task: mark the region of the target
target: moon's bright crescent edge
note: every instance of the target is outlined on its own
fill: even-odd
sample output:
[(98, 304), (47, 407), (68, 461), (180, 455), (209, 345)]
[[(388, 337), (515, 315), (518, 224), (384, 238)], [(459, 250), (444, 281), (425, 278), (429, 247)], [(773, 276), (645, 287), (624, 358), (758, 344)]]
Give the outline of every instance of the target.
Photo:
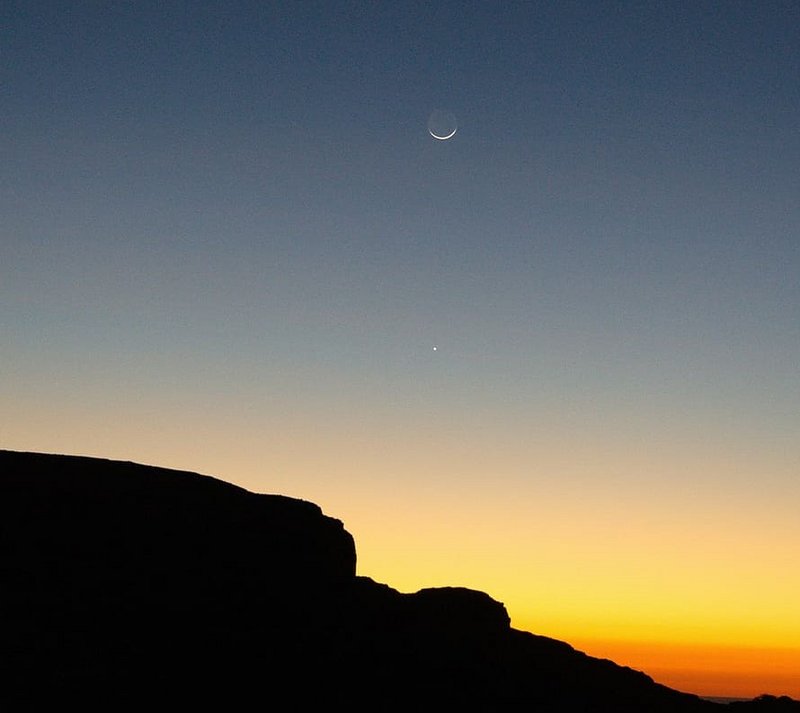
[(442, 140), (443, 141), (448, 139), (455, 135), (457, 133), (457, 129), (456, 127), (451, 133), (446, 136), (439, 136), (435, 135), (432, 131), (429, 130), (429, 134), (434, 138), (438, 140)]

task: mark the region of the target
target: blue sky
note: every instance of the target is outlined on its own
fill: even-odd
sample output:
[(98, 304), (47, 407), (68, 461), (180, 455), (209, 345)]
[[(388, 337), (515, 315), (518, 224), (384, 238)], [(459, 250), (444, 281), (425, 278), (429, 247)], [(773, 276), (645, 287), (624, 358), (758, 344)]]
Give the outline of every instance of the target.
[[(550, 512), (586, 522), (587, 538), (597, 537), (618, 502), (686, 526), (682, 512), (708, 512), (734, 548), (771, 521), (787, 527), (774, 546), (788, 558), (800, 545), (795, 522), (800, 454), (800, 6), (792, 2), (221, 3), (7, 2), (0, 11), (2, 106), (0, 110), (0, 446), (17, 449), (89, 453), (210, 472), (251, 487), (314, 499), (354, 528), (366, 564), (398, 586), (422, 586), (448, 574), (448, 562), (472, 563), (475, 586), (496, 587), (505, 600), (547, 603), (541, 590), (473, 560), (423, 514), (448, 493), (464, 493), (450, 514), (460, 523), (476, 504), (538, 518), (544, 491)], [(436, 567), (413, 579), (385, 541), (411, 517)], [(454, 112), (460, 129), (449, 142), (430, 139), (426, 119), (436, 107)], [(739, 516), (752, 524), (741, 534), (733, 524)], [(773, 592), (778, 601), (790, 601), (789, 587)], [(596, 499), (575, 501), (575, 487)], [(547, 633), (564, 634), (556, 617)]]
[[(614, 3), (294, 4), (174, 4), (12, 3), (5, 9), (3, 259), (7, 294), (6, 326), (29, 351), (44, 334), (59, 347), (89, 350), (95, 359), (115, 348), (214, 354), (260, 352), (313, 369), (375, 370), (441, 341), (441, 355), (464, 380), (501, 378), (523, 387), (532, 370), (538, 382), (570, 381), (613, 392), (656, 380), (674, 391), (734, 391), (779, 419), (796, 406), (800, 245), (797, 23), (797, 7), (790, 3), (675, 3), (649, 7)], [(437, 145), (423, 131), (428, 113), (438, 105), (454, 111), (461, 122), (456, 140)]]

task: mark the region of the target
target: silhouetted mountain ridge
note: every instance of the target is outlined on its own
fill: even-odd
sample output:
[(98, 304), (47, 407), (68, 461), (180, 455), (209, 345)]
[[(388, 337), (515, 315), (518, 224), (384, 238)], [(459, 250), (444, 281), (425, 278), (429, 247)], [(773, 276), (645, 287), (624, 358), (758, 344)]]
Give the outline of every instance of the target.
[[(0, 451), (0, 575), (3, 581), (0, 622), (3, 637), (0, 700), (10, 710), (41, 710), (73, 704), (88, 710), (119, 710), (180, 708), (242, 710), (253, 705), (305, 711), (336, 704), (349, 710), (589, 711), (713, 711), (720, 706), (657, 684), (645, 674), (582, 654), (563, 642), (512, 629), (504, 606), (483, 593), (454, 586), (405, 594), (355, 574), (356, 546), (341, 522), (327, 516), (314, 504), (278, 495), (259, 495), (208, 476), (100, 459)], [(779, 698), (744, 704), (745, 710), (799, 710), (799, 704)]]

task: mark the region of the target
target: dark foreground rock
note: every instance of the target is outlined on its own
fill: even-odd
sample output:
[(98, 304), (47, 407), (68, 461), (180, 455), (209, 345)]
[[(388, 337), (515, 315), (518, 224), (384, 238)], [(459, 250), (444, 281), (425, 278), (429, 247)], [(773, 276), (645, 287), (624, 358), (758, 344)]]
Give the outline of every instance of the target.
[[(482, 593), (459, 588), (428, 589), (406, 595), (355, 574), (355, 546), (340, 522), (324, 515), (316, 505), (280, 496), (258, 495), (207, 476), (97, 459), (0, 451), (0, 708), (11, 711), (41, 711), (77, 705), (86, 710), (318, 710), (333, 708), (354, 711), (717, 711), (718, 705), (658, 685), (644, 674), (578, 653), (565, 643), (512, 629), (504, 606)], [(739, 709), (775, 711), (773, 699)]]

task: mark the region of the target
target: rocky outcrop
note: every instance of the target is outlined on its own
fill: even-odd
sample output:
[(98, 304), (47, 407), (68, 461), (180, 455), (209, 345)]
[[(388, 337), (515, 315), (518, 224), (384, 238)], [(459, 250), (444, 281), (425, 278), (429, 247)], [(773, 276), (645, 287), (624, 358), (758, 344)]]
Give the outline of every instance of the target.
[(759, 696), (751, 701), (735, 701), (728, 704), (727, 710), (731, 713), (737, 713), (741, 712), (750, 713), (800, 713), (800, 702), (792, 699), (786, 696), (774, 696), (766, 694)]
[(90, 458), (4, 452), (0, 461), (0, 512), (5, 540), (4, 556), (22, 563), (39, 562), (41, 576), (78, 577), (92, 571), (103, 572), (103, 577), (189, 579), (208, 583), (232, 576), (240, 584), (254, 577), (269, 588), (286, 586), (296, 578), (326, 581), (349, 581), (355, 574), (356, 557), (353, 539), (338, 520), (324, 516), (316, 504), (277, 495), (259, 495), (208, 476)]
[(421, 625), (433, 629), (456, 631), (469, 631), (474, 633), (491, 632), (504, 632), (510, 628), (510, 618), (504, 606), (485, 593), (460, 587), (443, 587), (441, 588), (425, 588), (409, 596), (409, 602), (412, 615)]
[(254, 707), (301, 711), (343, 706), (348, 711), (453, 710), (484, 711), (716, 711), (719, 706), (657, 685), (644, 674), (581, 654), (565, 643), (511, 629), (505, 607), (485, 594), (461, 588), (426, 589), (407, 595), (355, 574), (355, 547), (340, 521), (323, 515), (317, 505), (280, 496), (257, 495), (207, 476), (96, 459), (0, 451), (0, 709), (37, 711), (76, 706), (84, 710), (248, 710)]
[(32, 697), (35, 709), (44, 706), (41, 696), (112, 702), (117, 709), (135, 708), (143, 697), (192, 696), (192, 691), (205, 691), (212, 697), (235, 683), (253, 665), (292, 675), (291, 662), (302, 661), (302, 646), (314, 647), (313, 639), (337, 601), (336, 590), (354, 581), (356, 556), (353, 539), (338, 520), (326, 516), (312, 503), (274, 495), (258, 495), (216, 479), (195, 474), (89, 458), (0, 452), (0, 637), (0, 673), (7, 674), (6, 692), (18, 707)]

